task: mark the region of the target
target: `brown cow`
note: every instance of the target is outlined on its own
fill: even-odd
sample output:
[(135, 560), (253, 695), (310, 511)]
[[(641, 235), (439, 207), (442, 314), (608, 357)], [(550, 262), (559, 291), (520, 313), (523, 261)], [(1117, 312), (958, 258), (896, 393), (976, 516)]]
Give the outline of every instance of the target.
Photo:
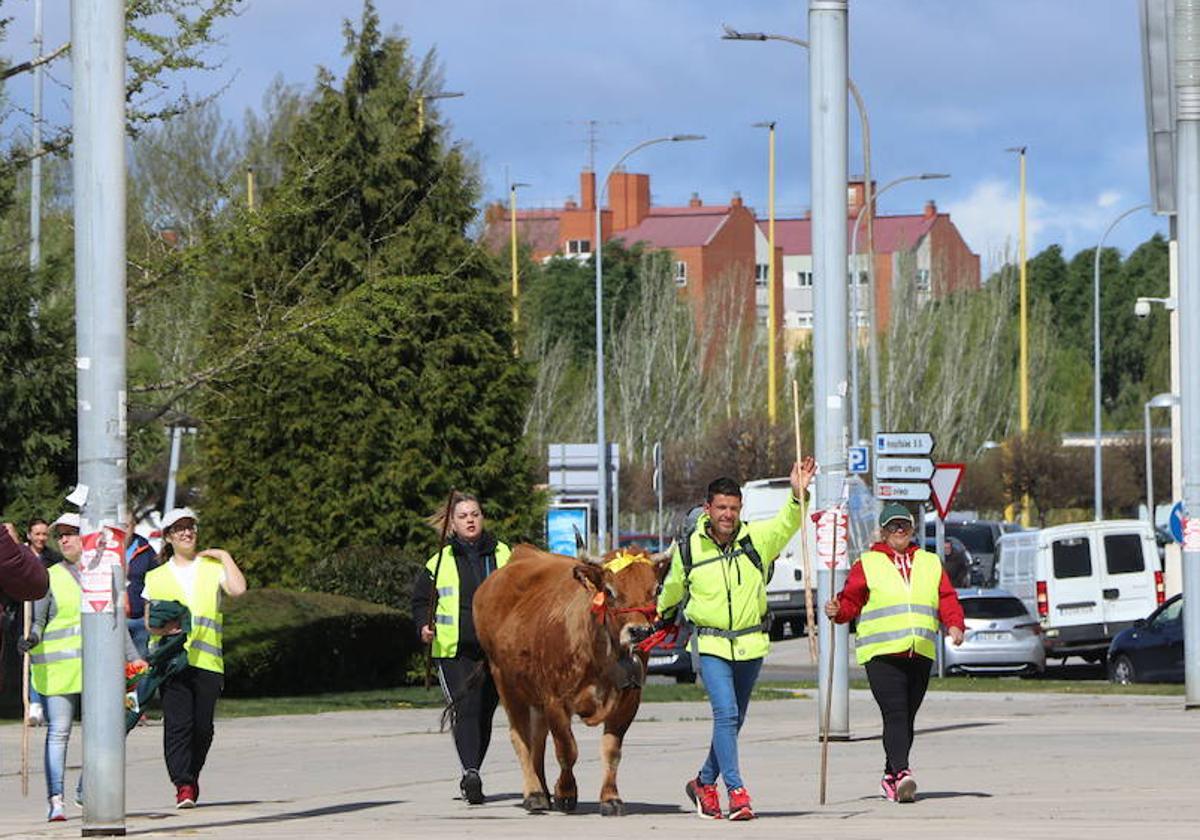
[(552, 807), (545, 776), (545, 740), (548, 731), (553, 737), (561, 772), (554, 788), (553, 806), (568, 813), (575, 809), (578, 797), (573, 768), (579, 752), (571, 729), (572, 715), (579, 715), (588, 726), (604, 723), (601, 753), (605, 774), (600, 793), (600, 813), (606, 816), (624, 815), (625, 809), (615, 782), (623, 738), (639, 707), (646, 656), (635, 645), (651, 633), (656, 590), (668, 564), (640, 551), (634, 563), (625, 558), (604, 566), (544, 552), (528, 544), (515, 547), (509, 563), (488, 577), (476, 592), (473, 607), (476, 631), (510, 722), (510, 736), (523, 772), (524, 807), (532, 813)]

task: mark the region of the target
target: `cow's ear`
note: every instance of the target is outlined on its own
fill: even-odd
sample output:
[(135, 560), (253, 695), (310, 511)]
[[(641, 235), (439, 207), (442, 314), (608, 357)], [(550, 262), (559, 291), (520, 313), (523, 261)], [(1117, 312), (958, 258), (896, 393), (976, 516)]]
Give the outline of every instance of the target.
[(584, 562), (575, 564), (573, 571), (574, 578), (591, 591), (601, 591), (604, 585), (604, 572), (602, 567), (591, 563)]
[(664, 580), (670, 569), (671, 563), (672, 561), (670, 555), (654, 563), (654, 568), (656, 579), (660, 584)]

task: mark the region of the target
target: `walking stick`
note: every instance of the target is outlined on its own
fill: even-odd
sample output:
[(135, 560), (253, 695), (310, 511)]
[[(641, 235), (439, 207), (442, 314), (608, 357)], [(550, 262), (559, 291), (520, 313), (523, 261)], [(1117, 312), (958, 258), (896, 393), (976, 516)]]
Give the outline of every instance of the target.
[[(437, 587), (437, 582), (446, 544), (446, 537), (449, 527), (456, 490), (452, 487), (449, 493), (444, 510), (439, 540), (438, 559), (434, 568), (431, 594), (426, 625), (430, 627), (436, 640), (437, 628), (435, 620), (435, 611), (438, 598)], [(424, 687), (427, 692), (431, 686), (432, 670), (432, 652), (433, 640), (431, 640), (426, 650), (425, 663)]]
[[(829, 649), (828, 662), (828, 673), (825, 698), (825, 707), (823, 711), (819, 801), (822, 806), (826, 803), (826, 792), (828, 761), (828, 753), (832, 697), (832, 688), (834, 679), (836, 636), (836, 625), (833, 619), (829, 619), (830, 624), (828, 634)], [(834, 565), (836, 565), (838, 546), (838, 523), (840, 512), (835, 518), (834, 524), (833, 551)], [(832, 592), (833, 580), (831, 575), (831, 594)]]
[[(815, 615), (812, 582), (812, 565), (807, 538), (807, 524), (806, 494), (802, 491), (800, 500), (801, 508), (801, 548), (804, 582), (804, 595), (808, 643), (810, 658), (814, 665), (818, 663), (817, 639), (813, 633)], [(800, 428), (799, 396), (797, 382), (793, 378), (792, 385), (795, 443), (797, 464), (802, 462), (802, 448)]]
[[(30, 662), (30, 655), (27, 650), (23, 655), (22, 676), (22, 695), (24, 712), (22, 727), (21, 758), (21, 789), (23, 798), (28, 795), (29, 767), (29, 720), (30, 704), (29, 700)], [(31, 602), (25, 602), (23, 612), (23, 637), (27, 639), (31, 631), (32, 607)]]

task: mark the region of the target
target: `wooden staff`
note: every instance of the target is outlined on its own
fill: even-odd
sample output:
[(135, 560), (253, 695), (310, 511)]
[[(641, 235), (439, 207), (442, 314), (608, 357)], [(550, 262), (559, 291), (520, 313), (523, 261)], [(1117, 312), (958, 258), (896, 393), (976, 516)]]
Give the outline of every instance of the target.
[[(826, 793), (830, 723), (835, 664), (836, 623), (830, 618), (828, 634), (828, 674), (826, 687), (825, 706), (823, 711), (819, 801), (822, 806), (826, 803)], [(832, 555), (836, 566), (838, 552), (840, 512), (835, 505), (834, 511)], [(832, 592), (833, 575), (831, 573), (831, 596)]]
[[(812, 582), (813, 572), (807, 537), (808, 517), (806, 505), (806, 494), (802, 491), (800, 501), (802, 514), (801, 521), (801, 550), (803, 569), (807, 637), (811, 660), (814, 665), (818, 662), (817, 640), (814, 631), (816, 627), (815, 622), (814, 597)], [(797, 383), (793, 378), (792, 384), (795, 442), (797, 463), (803, 462), (800, 426), (799, 395)]]
[[(30, 678), (30, 655), (28, 651), (23, 654), (22, 677), (23, 720), (22, 727), (21, 758), (21, 789), (23, 797), (28, 795), (29, 767), (29, 724), (30, 704), (29, 700)], [(32, 612), (32, 602), (24, 602), (23, 629), (23, 638), (28, 639), (31, 630)]]
[(456, 490), (452, 487), (448, 496), (443, 515), (439, 541), (438, 558), (434, 568), (431, 594), (426, 625), (430, 627), (434, 636), (426, 650), (424, 684), (424, 688), (428, 691), (431, 686), (432, 670), (432, 647), (437, 634), (437, 625), (435, 619), (436, 604), (438, 599), (437, 582), (446, 545), (446, 536), (448, 532)]

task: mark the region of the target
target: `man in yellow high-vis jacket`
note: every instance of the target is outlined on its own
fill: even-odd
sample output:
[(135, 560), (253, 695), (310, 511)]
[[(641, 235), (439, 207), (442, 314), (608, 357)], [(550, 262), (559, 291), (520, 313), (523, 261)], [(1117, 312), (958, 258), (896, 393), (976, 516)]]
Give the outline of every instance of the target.
[(676, 614), (682, 601), (684, 617), (695, 626), (702, 678), (713, 710), (713, 736), (708, 757), (696, 777), (686, 783), (685, 792), (703, 819), (722, 819), (716, 782), (719, 774), (728, 791), (730, 821), (754, 819), (750, 798), (740, 774), (737, 739), (747, 711), (751, 692), (769, 648), (766, 589), (774, 561), (802, 523), (801, 499), (817, 468), (812, 457), (793, 465), (790, 476), (792, 494), (773, 519), (748, 523), (741, 522), (742, 488), (730, 478), (720, 478), (709, 484), (703, 513), (685, 544), (676, 548), (660, 594), (657, 611), (666, 619)]
[(955, 645), (961, 645), (965, 627), (963, 613), (954, 589), (936, 554), (919, 549), (913, 542), (914, 516), (902, 505), (892, 502), (884, 506), (879, 521), (883, 536), (851, 568), (842, 592), (825, 604), (826, 615), (837, 623), (846, 623), (857, 618), (856, 659), (865, 667), (871, 689), (882, 715), (885, 767), (880, 790), (888, 801), (913, 802), (917, 786), (908, 763), (913, 740), (915, 717), (927, 690), (941, 622)]

